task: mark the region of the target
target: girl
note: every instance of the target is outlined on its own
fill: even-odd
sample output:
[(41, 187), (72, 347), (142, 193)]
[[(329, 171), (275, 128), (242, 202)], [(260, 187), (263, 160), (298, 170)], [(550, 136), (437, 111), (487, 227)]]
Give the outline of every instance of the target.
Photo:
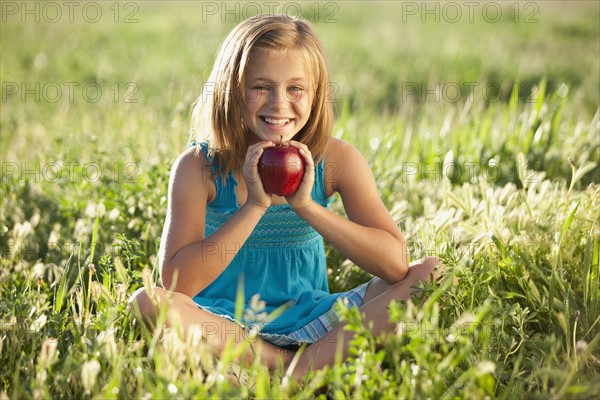
[[(163, 288), (140, 289), (130, 299), (150, 326), (156, 320), (158, 307), (171, 298), (167, 314), (167, 325), (180, 321), (186, 330), (195, 324), (222, 349), (229, 338), (237, 342), (247, 339), (249, 329), (260, 329), (259, 339), (253, 339), (246, 356), (250, 361), (257, 353), (269, 367), (290, 363), (299, 345), (308, 344), (298, 360), (293, 374), (303, 376), (309, 368), (320, 368), (333, 362), (340, 340), (344, 357), (353, 332), (343, 330), (333, 306), (341, 298), (349, 307), (358, 307), (375, 334), (391, 329), (386, 308), (390, 301), (409, 299), (415, 285), (430, 278), (436, 264), (433, 258), (408, 266), (405, 239), (379, 197), (375, 180), (365, 159), (353, 146), (331, 137), (333, 110), (327, 89), (330, 82), (321, 44), (310, 25), (305, 20), (283, 15), (260, 15), (241, 22), (229, 35), (221, 47), (209, 80), (192, 112), (192, 133), (198, 141), (180, 155), (171, 171), (168, 208), (159, 256)], [(281, 142), (298, 150), (307, 166), (300, 187), (293, 195), (281, 197), (264, 192), (257, 165), (264, 150)], [(341, 253), (376, 278), (345, 293), (329, 294), (323, 239), (335, 245)], [(335, 192), (340, 194), (348, 219), (328, 210)], [(236, 320), (235, 303), (239, 288), (243, 290), (246, 312)], [(264, 304), (264, 313), (258, 313), (249, 305)], [(266, 321), (262, 317), (276, 311), (277, 317)]]

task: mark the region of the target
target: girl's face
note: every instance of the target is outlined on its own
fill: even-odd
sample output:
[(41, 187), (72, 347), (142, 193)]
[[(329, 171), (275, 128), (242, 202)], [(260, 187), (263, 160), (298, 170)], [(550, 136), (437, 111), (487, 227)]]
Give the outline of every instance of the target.
[(301, 52), (297, 50), (289, 50), (282, 54), (259, 48), (254, 50), (251, 55), (246, 69), (245, 90), (245, 102), (242, 106), (242, 119), (244, 124), (254, 135), (250, 142), (262, 140), (279, 143), (281, 134), (284, 142), (293, 138), (306, 124), (310, 115), (313, 95), (309, 72), (304, 58)]

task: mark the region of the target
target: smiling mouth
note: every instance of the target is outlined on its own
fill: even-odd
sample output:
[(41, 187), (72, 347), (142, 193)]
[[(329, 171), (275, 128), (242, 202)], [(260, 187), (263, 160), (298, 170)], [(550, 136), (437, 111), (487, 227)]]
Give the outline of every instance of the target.
[(283, 126), (287, 124), (293, 120), (289, 118), (273, 118), (261, 116), (260, 118), (265, 122), (270, 125), (277, 126)]

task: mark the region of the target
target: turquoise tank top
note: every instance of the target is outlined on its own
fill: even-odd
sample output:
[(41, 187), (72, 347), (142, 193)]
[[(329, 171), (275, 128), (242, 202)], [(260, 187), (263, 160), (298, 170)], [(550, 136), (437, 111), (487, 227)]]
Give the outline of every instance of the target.
[[(212, 283), (193, 298), (194, 302), (207, 311), (231, 320), (236, 320), (244, 325), (253, 326), (255, 322), (245, 316), (252, 315), (250, 305), (252, 297), (257, 294), (265, 304), (264, 312), (268, 314), (282, 306), (287, 307), (278, 317), (269, 322), (260, 324), (262, 333), (275, 334), (288, 334), (304, 326), (330, 309), (340, 294), (330, 294), (327, 280), (325, 251), (322, 236), (296, 214), (288, 204), (270, 206), (265, 214), (229, 265)], [(205, 238), (209, 236), (228, 220), (239, 208), (236, 192), (237, 182), (231, 172), (227, 175), (225, 185), (217, 174), (215, 163), (210, 157), (208, 144), (204, 142), (199, 144), (202, 152), (212, 166), (216, 193), (215, 199), (207, 205), (205, 231)], [(326, 198), (324, 184), (324, 164), (322, 160), (315, 168), (315, 181), (311, 197), (319, 204), (328, 208), (332, 200)], [(235, 319), (235, 305), (239, 282), (243, 284), (244, 304), (244, 315)], [(234, 247), (220, 251), (236, 251)]]

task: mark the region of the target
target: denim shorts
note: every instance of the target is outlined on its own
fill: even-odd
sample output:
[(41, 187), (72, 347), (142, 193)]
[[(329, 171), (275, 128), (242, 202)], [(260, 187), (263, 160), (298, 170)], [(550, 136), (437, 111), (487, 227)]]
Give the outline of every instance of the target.
[[(323, 336), (334, 329), (340, 322), (340, 318), (336, 311), (335, 302), (334, 305), (326, 312), (300, 328), (288, 334), (272, 334), (259, 332), (259, 336), (264, 340), (282, 348), (295, 348), (305, 343), (309, 344), (317, 341)], [(348, 308), (361, 306), (368, 286), (373, 280), (373, 279), (341, 294), (336, 301), (336, 303), (341, 300)]]

